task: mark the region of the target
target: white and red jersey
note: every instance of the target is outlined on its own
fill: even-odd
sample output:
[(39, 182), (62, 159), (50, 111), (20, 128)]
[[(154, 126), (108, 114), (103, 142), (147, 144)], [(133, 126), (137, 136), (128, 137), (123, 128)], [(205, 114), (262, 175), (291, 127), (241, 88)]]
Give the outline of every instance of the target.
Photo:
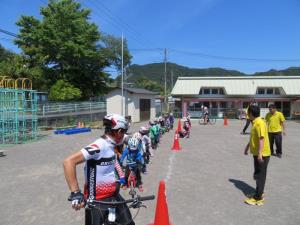
[(124, 177), (124, 175), (119, 164), (116, 159), (116, 156), (114, 150), (115, 146), (115, 142), (108, 137), (104, 138), (101, 138), (81, 150), (81, 151), (86, 161), (85, 168), (85, 178), (84, 193), (86, 198), (93, 199), (101, 199), (105, 198), (110, 197), (115, 194), (117, 183), (115, 171), (119, 172), (119, 177)]

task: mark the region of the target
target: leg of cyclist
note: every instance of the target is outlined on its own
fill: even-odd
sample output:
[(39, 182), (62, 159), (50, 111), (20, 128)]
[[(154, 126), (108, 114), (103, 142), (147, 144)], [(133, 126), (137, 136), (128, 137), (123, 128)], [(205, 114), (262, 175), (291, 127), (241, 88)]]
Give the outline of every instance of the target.
[(128, 178), (130, 173), (130, 169), (128, 165), (126, 165), (125, 170), (125, 188), (128, 187)]
[[(132, 218), (132, 216), (128, 207), (126, 204), (121, 204), (123, 205), (118, 205), (116, 209), (117, 216), (117, 220), (118, 224), (123, 225), (135, 225), (135, 223)], [(116, 200), (119, 201), (124, 201), (124, 199), (119, 193), (116, 197)]]
[(85, 211), (85, 225), (96, 225), (103, 224), (104, 222), (104, 218), (106, 218), (108, 213), (104, 206), (99, 206), (99, 208), (86, 208)]

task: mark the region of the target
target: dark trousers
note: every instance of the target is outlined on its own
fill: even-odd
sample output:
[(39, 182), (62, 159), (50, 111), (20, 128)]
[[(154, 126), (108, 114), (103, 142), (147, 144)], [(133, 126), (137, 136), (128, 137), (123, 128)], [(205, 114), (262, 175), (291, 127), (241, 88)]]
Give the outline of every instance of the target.
[(242, 132), (245, 133), (250, 124), (250, 120), (248, 119), (247, 118), (246, 123), (244, 127)]
[(282, 153), (282, 134), (281, 132), (277, 132), (275, 133), (268, 133), (270, 146), (271, 152), (273, 155), (274, 153), (274, 148), (273, 150), (274, 143), (275, 141), (276, 150), (276, 154), (277, 154), (281, 155)]
[[(96, 207), (89, 207), (85, 209), (85, 225), (97, 225), (105, 223), (107, 221), (108, 211), (109, 205), (103, 205), (95, 203)], [(135, 224), (132, 218), (131, 213), (127, 205), (125, 204), (121, 204), (123, 205), (118, 205), (116, 208), (116, 213), (117, 217), (116, 220), (117, 224), (124, 225), (135, 225)], [(124, 201), (124, 199), (118, 194), (117, 196), (104, 199), (100, 200), (109, 202), (114, 201)]]
[(259, 200), (262, 198), (262, 194), (264, 193), (264, 190), (266, 178), (267, 172), (267, 168), (269, 161), (270, 157), (263, 157), (263, 162), (258, 162), (257, 157), (258, 156), (253, 156), (254, 160), (254, 174), (253, 176), (256, 181), (256, 191), (255, 198)]

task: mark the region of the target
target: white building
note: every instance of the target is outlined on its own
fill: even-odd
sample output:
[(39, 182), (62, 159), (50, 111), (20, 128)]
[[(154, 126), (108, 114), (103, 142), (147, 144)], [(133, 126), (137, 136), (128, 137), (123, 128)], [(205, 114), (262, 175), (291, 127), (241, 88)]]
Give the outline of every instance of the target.
[(268, 105), (272, 103), (275, 104), (278, 110), (283, 112), (287, 118), (295, 118), (300, 111), (300, 76), (233, 76), (231, 77), (179, 77), (172, 91), (172, 96), (181, 99), (181, 111), (184, 117), (188, 111), (194, 117), (200, 116), (201, 106), (203, 105), (209, 107), (212, 116), (222, 116), (223, 112), (227, 112), (246, 108), (251, 101), (257, 102), (261, 109), (261, 114), (265, 114), (268, 110)]
[[(155, 118), (156, 111), (155, 108), (155, 96), (157, 93), (149, 91), (145, 89), (135, 88), (124, 88), (123, 99), (123, 114), (127, 116), (131, 116), (132, 122), (137, 122), (149, 120)], [(117, 113), (118, 114), (122, 114), (122, 91), (119, 87), (107, 94), (106, 101), (107, 99), (107, 114)]]

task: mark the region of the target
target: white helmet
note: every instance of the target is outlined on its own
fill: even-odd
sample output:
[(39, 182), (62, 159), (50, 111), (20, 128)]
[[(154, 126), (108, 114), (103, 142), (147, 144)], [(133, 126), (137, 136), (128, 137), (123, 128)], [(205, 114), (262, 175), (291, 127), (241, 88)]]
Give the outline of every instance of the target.
[(142, 138), (142, 135), (138, 132), (136, 132), (133, 134), (133, 138), (137, 139), (139, 142)]
[(131, 138), (130, 138), (128, 142), (128, 146), (130, 150), (137, 150), (138, 149), (139, 141), (139, 140), (133, 137)]
[(142, 134), (148, 134), (149, 132), (149, 128), (142, 126), (141, 128), (140, 126), (139, 132)]
[(128, 123), (124, 117), (120, 115), (116, 114), (109, 114), (111, 115), (106, 115), (103, 119), (103, 125), (104, 125), (106, 129), (110, 129), (115, 130), (122, 129), (127, 130), (129, 127)]

